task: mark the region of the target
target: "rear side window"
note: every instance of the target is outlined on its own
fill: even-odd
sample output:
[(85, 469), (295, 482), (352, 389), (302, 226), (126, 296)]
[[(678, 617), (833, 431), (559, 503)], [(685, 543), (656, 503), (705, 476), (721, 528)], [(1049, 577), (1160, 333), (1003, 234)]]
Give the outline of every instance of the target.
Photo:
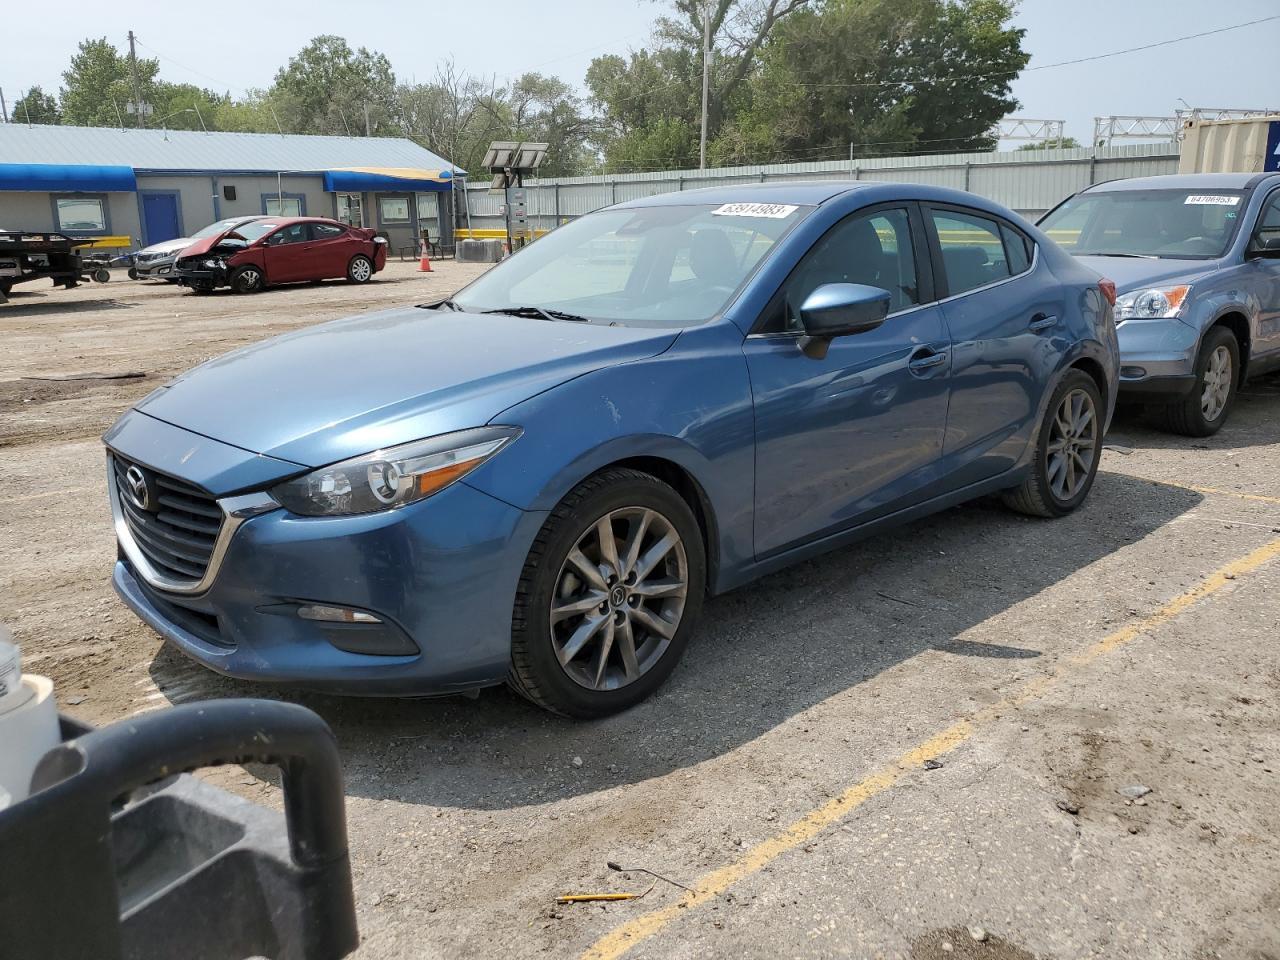
[(313, 223), (312, 226), (313, 235), (316, 240), (322, 240), (333, 239), (345, 233), (345, 229), (341, 227), (333, 225), (321, 223)]
[(1030, 241), (1022, 234), (1008, 225), (1002, 222), (1000, 226), (1005, 246), (1006, 259), (1013, 275), (1024, 272), (1030, 268), (1032, 253), (1032, 246)]
[[(954, 296), (1009, 277), (1016, 271), (1011, 269), (1006, 253), (1000, 227), (994, 220), (949, 210), (931, 210), (930, 214), (938, 236), (949, 294)], [(1025, 247), (1021, 256), (1026, 259)]]

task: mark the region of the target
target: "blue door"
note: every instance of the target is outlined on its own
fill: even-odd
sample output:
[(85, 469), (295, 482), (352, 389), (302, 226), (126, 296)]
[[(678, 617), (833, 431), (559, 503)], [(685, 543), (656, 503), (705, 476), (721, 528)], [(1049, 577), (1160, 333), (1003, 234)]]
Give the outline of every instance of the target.
[(181, 237), (181, 226), (179, 216), (178, 193), (144, 193), (142, 197), (144, 244), (150, 245)]
[[(935, 494), (948, 410), (950, 342), (939, 306), (930, 300), (922, 225), (907, 207), (892, 206), (850, 215), (824, 234), (795, 269), (762, 320), (763, 329), (747, 338), (744, 348), (752, 387), (756, 429), (755, 553), (760, 558), (886, 513)], [(843, 282), (866, 284), (891, 292), (890, 315), (878, 329), (832, 340), (825, 358), (815, 360), (799, 349), (799, 305), (818, 285)]]

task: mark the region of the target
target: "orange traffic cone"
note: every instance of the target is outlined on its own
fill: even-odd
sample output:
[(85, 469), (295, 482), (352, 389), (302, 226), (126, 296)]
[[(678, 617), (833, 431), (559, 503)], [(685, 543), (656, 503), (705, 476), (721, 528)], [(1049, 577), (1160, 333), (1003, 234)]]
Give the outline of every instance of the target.
[(429, 260), (427, 244), (422, 241), (419, 272), (432, 272), (432, 268)]

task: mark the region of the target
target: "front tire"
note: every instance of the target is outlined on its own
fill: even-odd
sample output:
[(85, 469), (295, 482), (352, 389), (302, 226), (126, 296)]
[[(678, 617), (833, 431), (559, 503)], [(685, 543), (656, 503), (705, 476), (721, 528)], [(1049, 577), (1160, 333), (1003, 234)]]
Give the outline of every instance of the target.
[(513, 610), (511, 686), (535, 704), (556, 713), (581, 719), (601, 717), (629, 708), (652, 694), (673, 672), (700, 613), (706, 582), (705, 552), (700, 528), (689, 506), (673, 489), (647, 473), (617, 467), (598, 474), (578, 485), (554, 509), (535, 540), (519, 582)]
[(363, 284), (369, 282), (373, 275), (374, 271), (373, 263), (369, 258), (362, 255), (357, 255), (350, 260), (347, 270), (347, 281), (354, 284)]
[(260, 291), (265, 286), (263, 273), (259, 267), (251, 265), (247, 265), (237, 268), (232, 274), (229, 282), (233, 291), (238, 294), (246, 294)]
[(1202, 342), (1195, 367), (1196, 381), (1190, 393), (1184, 398), (1168, 405), (1163, 410), (1163, 426), (1175, 433), (1193, 437), (1207, 437), (1217, 432), (1226, 421), (1235, 397), (1240, 367), (1240, 348), (1235, 336), (1228, 328), (1218, 326), (1210, 329)]
[(1055, 388), (1038, 431), (1036, 449), (1030, 475), (1021, 486), (1003, 495), (1004, 503), (1014, 511), (1033, 516), (1051, 518), (1064, 516), (1078, 508), (1087, 497), (1096, 476), (1102, 448), (1102, 398), (1096, 383), (1089, 375), (1078, 369), (1070, 369)]

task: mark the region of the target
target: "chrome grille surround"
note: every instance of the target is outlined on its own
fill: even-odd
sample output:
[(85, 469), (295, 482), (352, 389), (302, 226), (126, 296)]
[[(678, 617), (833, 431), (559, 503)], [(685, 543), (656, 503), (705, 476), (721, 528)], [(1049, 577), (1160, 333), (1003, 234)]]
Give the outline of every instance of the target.
[(161, 507), (170, 507), (168, 520), (179, 519), (181, 523), (148, 524), (146, 513), (127, 500), (120, 488), (121, 478), (133, 462), (109, 451), (107, 458), (107, 484), (114, 528), (120, 546), (136, 572), (151, 587), (174, 594), (198, 594), (207, 590), (215, 579), (232, 537), (239, 526), (252, 517), (279, 508), (279, 504), (264, 491), (216, 500), (189, 484), (161, 474), (155, 474)]

